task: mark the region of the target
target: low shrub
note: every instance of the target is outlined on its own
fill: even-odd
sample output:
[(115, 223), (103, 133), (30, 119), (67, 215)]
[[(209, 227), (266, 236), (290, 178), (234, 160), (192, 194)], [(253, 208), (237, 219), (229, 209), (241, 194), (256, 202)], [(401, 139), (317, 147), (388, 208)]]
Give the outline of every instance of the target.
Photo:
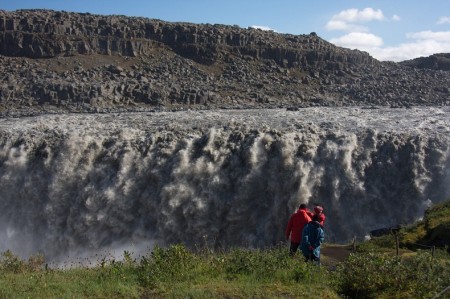
[(263, 250), (234, 248), (226, 252), (205, 255), (191, 253), (182, 245), (174, 245), (164, 249), (157, 246), (149, 256), (143, 257), (138, 267), (138, 275), (141, 286), (155, 290), (162, 289), (169, 284), (180, 283), (188, 283), (192, 284), (215, 280), (219, 283), (237, 281), (255, 283), (282, 283), (289, 284), (307, 281), (323, 284), (327, 284), (326, 269), (311, 263), (305, 263), (301, 257), (291, 257), (285, 248), (276, 248)]
[(286, 254), (278, 255), (274, 252), (244, 249), (234, 249), (225, 255), (225, 272), (229, 275), (247, 275), (254, 274), (261, 277), (271, 277), (279, 268), (285, 268), (288, 264), (286, 260), (288, 258)]
[(9, 250), (8, 250), (0, 254), (0, 271), (6, 273), (22, 273), (26, 271), (30, 271), (34, 272), (39, 271), (43, 269), (45, 264), (45, 259), (43, 255), (39, 254), (33, 255), (29, 257), (28, 261), (23, 260)]
[(154, 288), (159, 282), (165, 282), (169, 281), (174, 282), (182, 282), (194, 279), (196, 270), (201, 263), (199, 257), (191, 253), (182, 245), (174, 245), (165, 249), (160, 247), (155, 247), (150, 256), (143, 256), (138, 267), (138, 278), (142, 286)]
[(25, 271), (26, 269), (26, 263), (17, 256), (13, 254), (9, 249), (1, 254), (0, 261), (0, 269), (2, 272), (11, 273), (20, 273)]
[(347, 261), (339, 265), (335, 274), (337, 281), (338, 292), (343, 294), (352, 298), (379, 298), (383, 296), (387, 298), (427, 298), (431, 297), (450, 284), (450, 265), (448, 260), (432, 260), (430, 252), (420, 252), (403, 260), (394, 256), (371, 252), (362, 254), (352, 254)]

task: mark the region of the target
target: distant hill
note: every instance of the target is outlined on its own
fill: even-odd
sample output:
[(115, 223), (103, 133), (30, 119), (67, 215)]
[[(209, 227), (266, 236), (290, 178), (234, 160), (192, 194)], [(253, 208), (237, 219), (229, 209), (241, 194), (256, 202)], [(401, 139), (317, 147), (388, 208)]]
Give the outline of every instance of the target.
[(450, 72), (437, 72), (445, 68), (447, 56), (440, 56), (437, 68), (421, 66), (429, 64), (412, 62), (398, 63), (377, 61), (367, 53), (338, 47), (322, 39), (314, 33), (299, 35), (282, 34), (250, 28), (212, 24), (173, 23), (152, 19), (111, 15), (110, 16), (42, 10), (20, 10), (12, 12), (0, 11), (0, 115), (20, 115), (47, 112), (91, 112), (234, 108), (296, 108), (314, 106), (388, 105), (394, 107), (417, 105), (450, 105)]
[(426, 69), (437, 70), (450, 71), (450, 53), (442, 53), (440, 54), (435, 54), (428, 57), (422, 57), (411, 60), (405, 61), (400, 63), (401, 65), (421, 69)]

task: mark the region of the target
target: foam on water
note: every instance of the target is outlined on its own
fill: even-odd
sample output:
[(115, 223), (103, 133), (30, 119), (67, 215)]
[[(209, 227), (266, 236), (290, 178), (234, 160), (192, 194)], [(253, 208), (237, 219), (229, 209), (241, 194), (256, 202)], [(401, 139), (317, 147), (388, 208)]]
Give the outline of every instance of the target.
[(151, 245), (181, 242), (193, 246), (205, 243), (205, 237), (212, 246), (272, 246), (284, 240), (284, 229), (289, 216), (301, 202), (323, 202), (327, 214), (326, 233), (327, 241), (344, 242), (355, 236), (362, 238), (372, 229), (413, 221), (422, 215), (427, 205), (450, 198), (450, 108), (368, 109), (354, 108), (310, 108), (297, 111), (276, 110), (197, 111), (150, 113), (48, 115), (36, 117), (0, 120), (0, 252), (9, 249), (23, 257), (41, 251), (49, 261), (62, 261), (69, 256), (86, 258), (91, 252), (112, 251), (136, 244), (137, 251)]

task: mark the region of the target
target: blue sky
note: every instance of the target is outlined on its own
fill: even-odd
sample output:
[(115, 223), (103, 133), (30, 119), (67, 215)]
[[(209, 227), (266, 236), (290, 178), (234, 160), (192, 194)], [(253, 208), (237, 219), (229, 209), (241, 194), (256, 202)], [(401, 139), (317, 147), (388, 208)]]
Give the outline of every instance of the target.
[(281, 1), (257, 0), (158, 0), (128, 0), (124, 1), (114, 0), (77, 0), (0, 0), (0, 9), (7, 10), (41, 8), (98, 14), (116, 14), (160, 19), (165, 21), (237, 25), (244, 28), (251, 27), (258, 27), (282, 33), (303, 34), (315, 32), (324, 39), (340, 46), (367, 51), (377, 59), (398, 61), (450, 51), (450, 0), (304, 0), (285, 0)]

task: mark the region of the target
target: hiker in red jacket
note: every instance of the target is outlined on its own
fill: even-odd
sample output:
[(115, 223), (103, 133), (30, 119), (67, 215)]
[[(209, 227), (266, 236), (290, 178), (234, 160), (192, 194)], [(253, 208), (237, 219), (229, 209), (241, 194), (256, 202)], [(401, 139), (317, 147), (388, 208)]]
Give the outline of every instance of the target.
[(311, 217), (308, 214), (308, 210), (305, 204), (301, 204), (296, 212), (291, 216), (289, 221), (287, 225), (285, 233), (286, 239), (290, 239), (291, 243), (290, 244), (290, 255), (294, 255), (298, 248), (301, 242), (302, 238), (302, 232), (305, 225), (311, 221)]
[(319, 223), (323, 228), (326, 217), (323, 211), (323, 207), (320, 205), (315, 205), (314, 208), (314, 213), (313, 213), (308, 210), (308, 215), (311, 219), (315, 216), (313, 215), (317, 215), (319, 220), (318, 221)]

